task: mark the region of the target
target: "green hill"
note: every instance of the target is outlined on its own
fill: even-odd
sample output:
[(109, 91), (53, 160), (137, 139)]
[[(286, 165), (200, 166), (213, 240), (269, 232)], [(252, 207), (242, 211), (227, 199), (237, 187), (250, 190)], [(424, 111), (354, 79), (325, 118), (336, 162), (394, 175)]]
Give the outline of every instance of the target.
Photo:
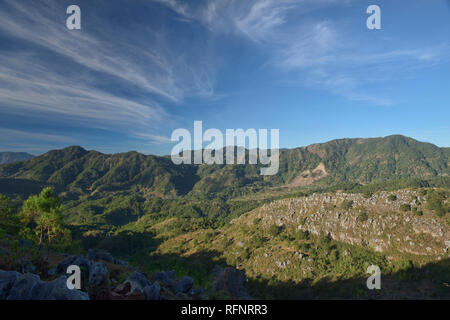
[(28, 180), (54, 185), (76, 197), (96, 192), (126, 190), (141, 188), (167, 195), (182, 195), (190, 193), (212, 194), (246, 188), (255, 188), (279, 186), (292, 186), (327, 185), (341, 183), (357, 183), (364, 184), (393, 179), (410, 178), (414, 177), (425, 179), (441, 176), (450, 176), (450, 150), (402, 136), (391, 136), (383, 138), (357, 139), (342, 139), (289, 150), (280, 150), (280, 170), (276, 176), (259, 176), (259, 165), (174, 165), (169, 158), (142, 154), (131, 152), (109, 155), (93, 151), (87, 151), (80, 147), (69, 147), (62, 150), (55, 150), (29, 160), (0, 166), (0, 178)]

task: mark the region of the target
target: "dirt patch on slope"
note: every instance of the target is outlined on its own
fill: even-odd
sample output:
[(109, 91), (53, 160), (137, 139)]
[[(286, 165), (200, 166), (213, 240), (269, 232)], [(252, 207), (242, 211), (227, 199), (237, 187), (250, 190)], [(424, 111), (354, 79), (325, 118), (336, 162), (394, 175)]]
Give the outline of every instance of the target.
[(295, 187), (305, 186), (309, 185), (318, 180), (328, 175), (324, 164), (320, 163), (314, 170), (306, 170), (293, 179), (290, 183), (285, 185), (284, 187), (290, 188)]

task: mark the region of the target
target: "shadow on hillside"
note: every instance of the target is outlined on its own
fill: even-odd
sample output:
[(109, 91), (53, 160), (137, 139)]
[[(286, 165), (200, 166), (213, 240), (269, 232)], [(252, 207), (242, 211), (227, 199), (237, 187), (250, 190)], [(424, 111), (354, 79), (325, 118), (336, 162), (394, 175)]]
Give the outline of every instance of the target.
[(250, 279), (247, 282), (247, 286), (253, 298), (270, 299), (395, 299), (450, 299), (450, 258), (442, 261), (428, 264), (420, 268), (413, 268), (408, 270), (386, 275), (381, 275), (381, 290), (368, 290), (366, 283), (367, 279), (370, 275), (342, 280), (334, 280), (324, 278), (314, 283), (307, 281), (300, 283)]
[(12, 198), (25, 199), (32, 195), (39, 194), (45, 186), (50, 186), (54, 187), (57, 193), (62, 192), (63, 188), (60, 186), (42, 182), (24, 179), (10, 178), (0, 178), (0, 193)]
[[(339, 280), (334, 280), (326, 278), (314, 282), (307, 280), (299, 283), (260, 278), (248, 278), (245, 285), (250, 296), (254, 299), (389, 299), (450, 299), (450, 259), (445, 259), (438, 262), (430, 263), (419, 268), (412, 268), (391, 274), (383, 275), (382, 269), (381, 284), (381, 290), (368, 290), (366, 284), (367, 278), (371, 275)], [(202, 287), (208, 290), (212, 289), (213, 271), (216, 266), (225, 267), (230, 267), (220, 253), (216, 251), (206, 251), (187, 256), (176, 254), (157, 254), (155, 250), (161, 244), (162, 240), (154, 238), (152, 233), (122, 233), (118, 235), (92, 240), (84, 244), (88, 247), (93, 247), (105, 249), (112, 253), (115, 257), (127, 260), (138, 269), (149, 273), (159, 271), (175, 270), (177, 279), (187, 275), (192, 277), (195, 282), (195, 287)]]
[[(367, 277), (360, 277), (341, 280), (322, 279), (313, 283), (309, 280), (298, 283), (264, 279), (247, 279), (245, 286), (250, 296), (254, 299), (281, 299), (285, 300), (298, 299), (450, 299), (450, 258), (442, 261), (426, 265), (420, 268), (416, 268), (387, 275), (381, 275), (381, 290), (369, 290), (366, 285)], [(136, 260), (138, 266), (149, 272), (163, 270), (177, 270), (177, 278), (186, 275), (192, 276), (195, 280), (196, 286), (211, 287), (213, 279), (213, 270), (216, 265), (223, 267), (229, 266), (219, 253), (213, 251), (193, 255), (186, 257), (173, 254), (169, 255), (161, 255), (147, 256), (148, 260), (143, 257), (141, 261)]]

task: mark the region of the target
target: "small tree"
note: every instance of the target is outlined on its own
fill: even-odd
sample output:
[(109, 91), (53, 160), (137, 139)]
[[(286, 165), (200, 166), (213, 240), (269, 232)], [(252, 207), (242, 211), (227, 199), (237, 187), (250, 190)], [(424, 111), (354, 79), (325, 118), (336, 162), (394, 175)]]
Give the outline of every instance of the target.
[(51, 187), (45, 187), (38, 196), (34, 195), (29, 197), (24, 203), (22, 213), (24, 222), (34, 228), (35, 232), (39, 239), (39, 245), (41, 245), (46, 238), (49, 244), (56, 238), (60, 237), (64, 231), (62, 219), (62, 206), (58, 197), (54, 195), (54, 189)]

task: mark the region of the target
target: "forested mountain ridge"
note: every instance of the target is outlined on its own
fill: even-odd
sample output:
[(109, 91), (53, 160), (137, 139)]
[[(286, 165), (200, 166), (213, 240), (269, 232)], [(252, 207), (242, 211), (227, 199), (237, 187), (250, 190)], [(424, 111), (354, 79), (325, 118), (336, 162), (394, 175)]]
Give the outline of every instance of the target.
[(273, 176), (259, 176), (260, 165), (174, 165), (169, 157), (145, 155), (133, 151), (119, 154), (105, 154), (95, 151), (87, 151), (80, 147), (74, 146), (59, 150), (54, 150), (32, 159), (0, 166), (0, 178), (4, 178), (3, 183), (7, 183), (11, 179), (23, 179), (29, 181), (51, 184), (69, 193), (74, 197), (105, 191), (129, 190), (133, 188), (145, 188), (153, 192), (169, 195), (182, 195), (192, 192), (212, 194), (226, 190), (252, 186), (261, 187), (297, 185), (326, 184), (344, 183), (348, 182), (365, 184), (384, 180), (416, 177), (424, 179), (450, 175), (450, 149), (438, 147), (432, 144), (420, 142), (407, 137), (397, 135), (383, 138), (353, 139), (341, 139), (294, 149), (284, 149), (280, 151), (280, 166), (279, 173)]

